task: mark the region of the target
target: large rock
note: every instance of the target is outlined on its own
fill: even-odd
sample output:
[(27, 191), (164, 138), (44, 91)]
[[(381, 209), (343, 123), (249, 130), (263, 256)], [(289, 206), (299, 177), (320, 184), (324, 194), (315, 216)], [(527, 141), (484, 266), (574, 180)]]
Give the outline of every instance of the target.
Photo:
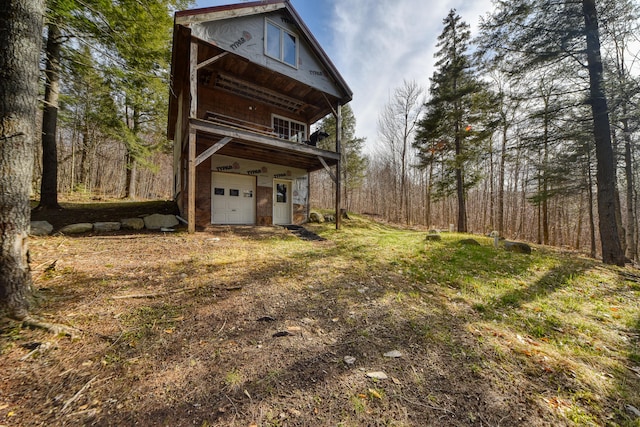
[(516, 242), (506, 241), (504, 243), (505, 249), (506, 251), (525, 254), (531, 254), (532, 252), (532, 248), (528, 244), (520, 242)]
[(459, 244), (469, 246), (480, 246), (480, 244), (477, 240), (470, 238), (468, 239), (464, 239), (459, 241)]
[(143, 221), (146, 228), (150, 230), (158, 230), (162, 228), (170, 228), (180, 224), (175, 215), (152, 214), (144, 217)]
[(324, 216), (321, 214), (317, 212), (311, 212), (309, 215), (309, 221), (312, 222), (319, 223), (323, 223), (324, 221)]
[(49, 222), (45, 221), (32, 221), (30, 224), (30, 229), (29, 234), (33, 236), (42, 236), (49, 235), (53, 230), (53, 226)]
[(64, 234), (79, 234), (92, 231), (93, 229), (93, 223), (77, 223), (75, 224), (71, 224), (63, 227), (59, 231)]
[(93, 224), (93, 230), (96, 232), (105, 232), (116, 231), (120, 230), (121, 226), (121, 222), (97, 222)]
[(143, 219), (141, 218), (124, 218), (126, 219), (121, 219), (121, 227), (122, 229), (131, 230), (140, 230), (144, 228), (145, 224)]

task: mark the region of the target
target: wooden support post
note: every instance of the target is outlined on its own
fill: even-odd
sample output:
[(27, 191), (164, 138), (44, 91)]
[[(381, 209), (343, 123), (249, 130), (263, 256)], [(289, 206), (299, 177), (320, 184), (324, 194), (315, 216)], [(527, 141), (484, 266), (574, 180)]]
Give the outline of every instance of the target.
[(196, 181), (196, 166), (195, 162), (196, 142), (196, 134), (193, 130), (189, 132), (188, 141), (189, 139), (188, 146), (188, 212), (187, 216), (188, 226), (188, 233), (195, 233), (195, 203), (196, 193), (195, 189)]
[[(195, 233), (196, 217), (195, 215), (196, 205), (195, 201), (196, 197), (196, 134), (189, 121), (188, 130), (188, 197), (188, 206), (187, 210), (188, 232)], [(190, 98), (189, 117), (193, 118), (197, 117), (198, 94), (197, 93), (197, 74), (198, 46), (197, 42), (191, 41), (189, 72)]]
[(335, 218), (336, 230), (340, 230), (341, 218), (340, 212), (341, 202), (341, 164), (342, 160), (341, 149), (341, 144), (342, 130), (341, 132), (342, 122), (341, 106), (338, 102), (335, 112), (336, 118), (336, 152), (341, 155), (336, 165), (336, 184), (335, 207)]

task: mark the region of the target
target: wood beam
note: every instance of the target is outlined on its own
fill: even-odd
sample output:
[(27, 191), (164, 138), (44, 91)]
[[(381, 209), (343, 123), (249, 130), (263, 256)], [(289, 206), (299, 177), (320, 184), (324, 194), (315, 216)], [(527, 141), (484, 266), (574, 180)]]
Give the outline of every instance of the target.
[[(196, 155), (196, 131), (189, 122), (188, 127), (189, 134), (188, 139), (188, 206), (187, 210), (188, 232), (195, 233), (195, 213), (196, 205), (195, 201), (196, 195), (196, 165), (195, 161)], [(189, 74), (190, 84), (190, 98), (189, 117), (196, 117), (197, 113), (198, 98), (197, 89), (197, 68), (198, 44), (192, 40), (190, 50)]]
[[(335, 118), (336, 116), (337, 118), (338, 114), (336, 110), (331, 103), (324, 92), (322, 92), (322, 95), (330, 108)], [(338, 109), (340, 107), (339, 103), (338, 105)]]
[(204, 61), (198, 64), (197, 67), (198, 70), (210, 64), (215, 62), (224, 57), (228, 54), (228, 52), (224, 52)]
[(321, 156), (318, 156), (318, 158), (321, 163), (336, 185), (338, 184), (338, 182), (336, 176), (326, 162)]
[(339, 160), (340, 154), (329, 151), (323, 150), (316, 147), (300, 143), (287, 141), (276, 138), (261, 135), (254, 132), (246, 131), (234, 128), (224, 127), (208, 121), (195, 118), (190, 118), (190, 127), (198, 131), (209, 133), (232, 138), (238, 140), (254, 142), (268, 146), (274, 149), (285, 150), (291, 152), (296, 152), (311, 156), (320, 156), (334, 160)]
[(195, 158), (195, 166), (197, 166), (207, 159), (222, 148), (233, 139), (231, 137), (225, 137), (217, 142)]
[(340, 210), (341, 206), (341, 163), (342, 159), (341, 152), (342, 123), (342, 115), (340, 102), (338, 102), (335, 110), (334, 110), (336, 117), (336, 152), (339, 157), (336, 167), (336, 187), (335, 206), (336, 230), (340, 230), (341, 220)]

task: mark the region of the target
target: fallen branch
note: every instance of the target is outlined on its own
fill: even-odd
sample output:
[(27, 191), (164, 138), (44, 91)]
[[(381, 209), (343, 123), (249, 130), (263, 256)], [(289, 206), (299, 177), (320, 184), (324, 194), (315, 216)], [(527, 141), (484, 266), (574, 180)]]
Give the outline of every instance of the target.
[(64, 406), (62, 407), (61, 412), (66, 412), (66, 409), (74, 402), (79, 399), (79, 398), (86, 389), (88, 389), (93, 381), (99, 377), (95, 376), (86, 383), (75, 395), (65, 402)]
[(41, 354), (51, 348), (52, 344), (49, 342), (43, 342), (45, 343), (41, 343), (35, 348), (27, 354), (21, 358), (19, 360), (24, 361), (28, 359), (34, 355), (34, 354), (39, 353)]
[(418, 401), (414, 401), (405, 397), (405, 396), (398, 394), (397, 394), (393, 396), (405, 401), (410, 404), (417, 406), (420, 406), (429, 409), (439, 411), (441, 411), (447, 414), (453, 415), (453, 412), (447, 409), (427, 404)]
[[(197, 286), (193, 287), (160, 292), (145, 294), (133, 294), (127, 295), (113, 296), (110, 298), (116, 300), (125, 299), (151, 299), (174, 294), (179, 293), (183, 293), (190, 292), (202, 289), (202, 287)], [(243, 286), (221, 287), (212, 286), (211, 288), (217, 290), (230, 291), (241, 290)]]
[(111, 299), (119, 300), (120, 299), (142, 299), (146, 298), (150, 299), (173, 294), (193, 291), (198, 289), (198, 287), (189, 287), (191, 288), (186, 288), (148, 294), (135, 294), (116, 296), (112, 296)]
[(74, 338), (78, 336), (78, 331), (70, 326), (65, 325), (46, 322), (39, 320), (31, 316), (27, 316), (20, 320), (24, 326), (41, 329), (48, 331), (56, 335), (61, 335), (68, 336)]
[(213, 289), (220, 290), (228, 291), (241, 290), (242, 286), (221, 287), (218, 287), (214, 286)]

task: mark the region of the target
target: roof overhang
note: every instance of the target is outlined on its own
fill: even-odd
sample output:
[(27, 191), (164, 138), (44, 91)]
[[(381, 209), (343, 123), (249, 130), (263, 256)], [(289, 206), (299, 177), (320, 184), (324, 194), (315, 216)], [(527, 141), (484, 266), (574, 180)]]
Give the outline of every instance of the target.
[(302, 36), (315, 52), (322, 61), (344, 93), (346, 99), (345, 104), (351, 100), (353, 93), (331, 60), (315, 37), (292, 5), (289, 0), (264, 0), (213, 7), (186, 10), (176, 12), (175, 17), (175, 25), (189, 26), (193, 24), (231, 18), (266, 13), (276, 11), (285, 8), (300, 30)]
[[(276, 80), (282, 83), (277, 87), (271, 87), (275, 91), (280, 91), (284, 88), (303, 84), (292, 79), (259, 66), (223, 48), (192, 36), (190, 26), (197, 23), (265, 13), (285, 9), (300, 31), (300, 35), (313, 50), (324, 66), (339, 90), (340, 97), (331, 96), (311, 87), (298, 87), (297, 93), (307, 98), (300, 100), (310, 107), (314, 106), (316, 110), (305, 113), (309, 123), (313, 123), (330, 113), (336, 103), (344, 105), (351, 101), (353, 93), (326, 53), (288, 0), (265, 0), (213, 7), (187, 10), (176, 12), (174, 30), (171, 71), (171, 87), (169, 105), (168, 137), (173, 140), (175, 129), (175, 120), (177, 116), (177, 92), (183, 87), (188, 87), (190, 44), (193, 40), (205, 47), (204, 51), (208, 58), (198, 58), (202, 61), (223, 53), (229, 54), (223, 61), (209, 67), (204, 67), (203, 71), (215, 69), (233, 68), (234, 72), (227, 73), (247, 82), (255, 82), (255, 76), (264, 75), (277, 75), (277, 79), (269, 79), (259, 84), (265, 85)], [(232, 65), (244, 62), (241, 67), (232, 67)], [(235, 72), (239, 69), (245, 70), (239, 75)]]

